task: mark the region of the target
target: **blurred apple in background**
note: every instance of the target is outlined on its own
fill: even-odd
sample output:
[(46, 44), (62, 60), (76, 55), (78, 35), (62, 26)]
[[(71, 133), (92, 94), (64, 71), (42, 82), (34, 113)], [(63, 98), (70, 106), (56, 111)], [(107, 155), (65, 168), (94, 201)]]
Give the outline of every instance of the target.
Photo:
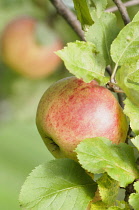
[(11, 68), (17, 72), (28, 78), (35, 79), (41, 78), (49, 75), (53, 73), (58, 67), (60, 63), (60, 58), (53, 52), (62, 48), (62, 43), (60, 39), (56, 35), (46, 24), (42, 24), (38, 22), (38, 21), (31, 17), (26, 17), (22, 16), (17, 18), (13, 20), (8, 24), (3, 32), (1, 39), (1, 54), (3, 62)]

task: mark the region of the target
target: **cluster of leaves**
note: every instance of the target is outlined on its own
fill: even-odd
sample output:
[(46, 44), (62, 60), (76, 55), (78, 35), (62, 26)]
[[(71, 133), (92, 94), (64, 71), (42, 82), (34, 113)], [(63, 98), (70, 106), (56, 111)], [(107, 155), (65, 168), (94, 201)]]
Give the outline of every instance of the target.
[[(66, 159), (60, 160), (54, 160), (38, 167), (30, 174), (23, 186), (20, 195), (20, 202), (22, 207), (26, 209), (78, 209), (99, 209), (118, 210), (122, 209), (127, 210), (131, 208), (130, 204), (135, 210), (139, 210), (139, 181), (136, 180), (139, 178), (139, 171), (134, 153), (134, 149), (139, 150), (139, 121), (138, 117), (139, 113), (139, 28), (139, 13), (136, 14), (133, 20), (120, 31), (116, 24), (116, 16), (111, 13), (106, 13), (107, 0), (82, 0), (84, 1), (73, 0), (78, 19), (79, 19), (85, 32), (85, 37), (86, 41), (77, 41), (72, 43), (68, 43), (65, 48), (57, 53), (63, 60), (67, 69), (78, 78), (82, 78), (85, 82), (89, 82), (94, 79), (98, 81), (101, 85), (105, 85), (109, 81), (111, 76), (106, 74), (105, 68), (110, 65), (113, 70), (117, 85), (123, 90), (126, 96), (124, 111), (129, 119), (130, 125), (135, 137), (131, 140), (132, 146), (122, 143), (118, 145), (112, 144), (109, 139), (99, 137), (84, 140), (77, 146), (76, 151), (80, 165), (71, 160)], [(129, 203), (122, 200), (116, 201), (121, 188), (126, 188), (129, 184), (134, 182), (135, 193), (130, 194)], [(94, 181), (85, 171), (87, 171), (92, 174), (100, 174)]]

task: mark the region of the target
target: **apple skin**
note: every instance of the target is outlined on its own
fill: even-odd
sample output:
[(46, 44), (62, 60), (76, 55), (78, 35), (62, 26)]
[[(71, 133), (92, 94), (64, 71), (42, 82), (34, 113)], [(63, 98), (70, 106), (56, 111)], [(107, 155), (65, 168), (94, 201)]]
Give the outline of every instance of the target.
[(94, 80), (89, 83), (85, 83), (84, 81), (73, 76), (60, 80), (48, 88), (42, 97), (38, 106), (36, 117), (36, 122), (38, 130), (41, 136), (49, 151), (57, 158), (70, 158), (76, 161), (76, 154), (74, 150), (81, 141), (87, 138), (100, 137), (105, 137), (111, 140), (112, 142), (117, 144), (121, 142), (125, 142), (127, 135), (128, 127), (128, 123), (125, 115), (117, 100), (110, 91), (106, 88), (101, 86)]
[(35, 79), (44, 78), (42, 77), (47, 76), (54, 72), (57, 68), (61, 61), (60, 58), (53, 52), (62, 49), (62, 42), (57, 38), (55, 39), (53, 43), (49, 43), (49, 45), (39, 45), (35, 39), (35, 30), (37, 26), (37, 21), (31, 17), (19, 17), (9, 23), (5, 29), (2, 35), (1, 40), (1, 55), (4, 63), (11, 67), (14, 70), (19, 73), (28, 78)]

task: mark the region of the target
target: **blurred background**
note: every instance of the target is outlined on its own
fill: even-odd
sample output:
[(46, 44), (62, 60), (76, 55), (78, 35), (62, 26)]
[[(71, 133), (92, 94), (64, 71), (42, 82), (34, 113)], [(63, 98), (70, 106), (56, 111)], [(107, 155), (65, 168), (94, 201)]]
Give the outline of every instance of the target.
[[(71, 75), (69, 73), (65, 68), (61, 60), (52, 56), (54, 50), (62, 49), (68, 42), (76, 41), (79, 38), (65, 21), (57, 14), (55, 9), (48, 0), (0, 0), (0, 209), (5, 210), (19, 210), (18, 196), (19, 196), (21, 186), (30, 172), (38, 165), (50, 160), (54, 158), (52, 156), (47, 150), (37, 130), (35, 123), (36, 110), (40, 99), (45, 90), (53, 83), (58, 80)], [(131, 20), (139, 9), (137, 5), (128, 9), (131, 18)], [(116, 12), (119, 27), (123, 27), (123, 23), (118, 12)], [(63, 1), (69, 8), (73, 9), (72, 1), (68, 0)], [(113, 5), (110, 0), (108, 7)]]

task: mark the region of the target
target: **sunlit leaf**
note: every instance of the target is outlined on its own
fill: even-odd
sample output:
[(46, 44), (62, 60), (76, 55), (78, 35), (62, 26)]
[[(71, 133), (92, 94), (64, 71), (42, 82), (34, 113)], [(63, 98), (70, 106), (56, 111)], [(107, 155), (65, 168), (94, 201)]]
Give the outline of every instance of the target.
[(104, 1), (100, 0), (90, 0), (91, 3), (94, 4), (98, 17), (100, 17), (101, 14), (105, 9), (107, 5), (107, 0), (102, 0)]
[(133, 210), (138, 210), (139, 208), (139, 181), (138, 181), (134, 183), (134, 188), (136, 191), (136, 193), (132, 193), (129, 198), (129, 201), (130, 205), (135, 209)]
[(131, 139), (131, 141), (139, 151), (139, 136), (135, 136), (137, 137)]
[(137, 134), (139, 134), (139, 107), (138, 107), (132, 103), (129, 99), (127, 99), (123, 102), (125, 103), (124, 112), (129, 118), (130, 120), (130, 125), (133, 131)]
[(82, 166), (87, 170), (92, 173), (102, 173), (107, 172), (109, 176), (118, 181), (121, 187), (124, 187), (131, 183), (139, 176), (139, 172), (135, 163), (135, 161), (134, 152), (132, 147), (124, 143), (120, 143), (119, 145), (114, 144), (109, 140), (105, 138), (101, 137), (95, 137), (97, 138), (87, 139), (81, 142), (77, 147), (75, 151), (77, 152), (77, 156)]
[(134, 104), (139, 107), (139, 63), (137, 62), (133, 63), (127, 65), (123, 65), (120, 69), (119, 68), (116, 74), (116, 80), (118, 84), (125, 93), (130, 101)]
[[(115, 38), (117, 35), (119, 30), (118, 30), (116, 22), (116, 17), (114, 14), (110, 13), (103, 12), (100, 17), (101, 18), (97, 18), (94, 24), (91, 26), (89, 28), (85, 34), (86, 38), (87, 41), (91, 41), (95, 45), (97, 49), (103, 56), (104, 57), (107, 64), (107, 65), (111, 63), (110, 48), (112, 42)], [(99, 2), (101, 1), (96, 1)]]
[(90, 42), (83, 42), (77, 41), (74, 43), (68, 43), (67, 47), (64, 47), (64, 49), (59, 51), (56, 53), (64, 62), (67, 69), (78, 78), (82, 78), (85, 82), (89, 82), (94, 79), (95, 79), (101, 83), (101, 84), (105, 84), (108, 82), (109, 78), (104, 76), (104, 75), (106, 64), (102, 55), (98, 52), (97, 51), (95, 45)]
[(22, 187), (19, 200), (20, 200), (20, 204), (23, 209), (41, 210), (48, 209), (46, 210), (59, 209), (64, 209), (73, 210), (86, 209), (90, 200), (94, 197), (95, 193), (97, 187), (95, 182), (86, 173), (76, 162), (68, 159), (57, 159), (42, 165), (41, 165), (34, 170), (27, 179)]
[(138, 22), (139, 20), (139, 12), (137, 12), (137, 13), (134, 17), (132, 21), (133, 22)]
[(139, 25), (139, 21), (137, 22), (132, 22), (126, 25), (120, 32), (117, 37), (113, 42), (111, 46), (111, 55), (113, 60), (116, 64), (118, 66), (123, 64), (127, 62), (133, 58), (137, 60), (139, 59)]

